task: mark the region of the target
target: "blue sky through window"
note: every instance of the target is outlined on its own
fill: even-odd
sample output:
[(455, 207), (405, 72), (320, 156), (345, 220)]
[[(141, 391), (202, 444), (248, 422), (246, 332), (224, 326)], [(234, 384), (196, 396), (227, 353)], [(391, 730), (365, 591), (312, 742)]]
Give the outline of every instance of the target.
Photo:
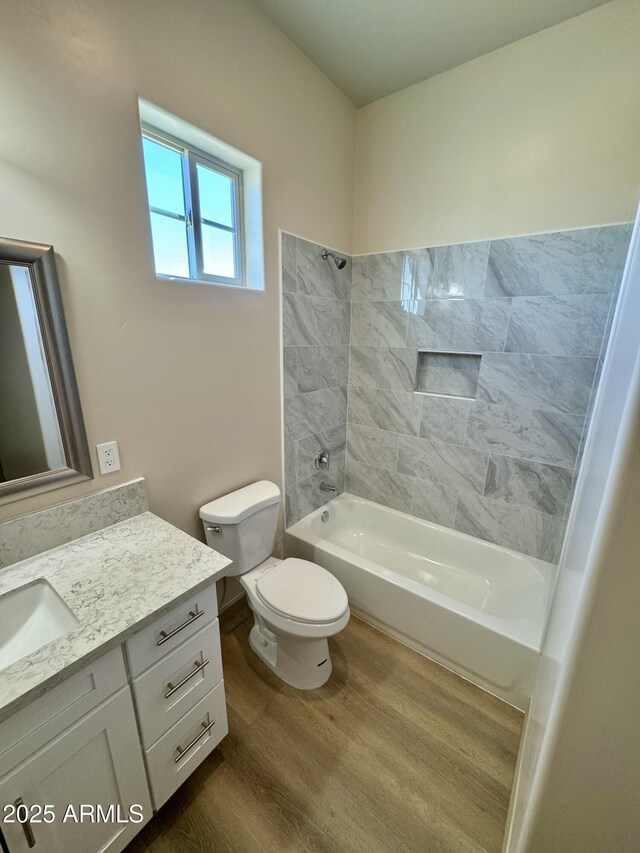
[[(190, 274), (187, 242), (181, 154), (151, 139), (143, 138), (143, 150), (149, 202), (150, 207), (157, 209), (151, 211), (151, 225), (156, 273), (161, 275), (176, 276), (188, 278)], [(164, 215), (157, 211), (165, 211), (182, 216), (182, 220)]]
[(151, 139), (143, 138), (144, 159), (150, 206), (185, 216), (185, 212), (181, 154)]
[(198, 187), (200, 202), (200, 210), (202, 218), (233, 228), (233, 181), (225, 175), (197, 164)]
[[(148, 196), (155, 267), (157, 275), (196, 279), (214, 277), (237, 279), (239, 275), (237, 260), (236, 186), (234, 178), (201, 162), (200, 156), (186, 150), (181, 150), (154, 138), (143, 136), (143, 152)], [(188, 206), (184, 196), (193, 198), (197, 212), (199, 200), (200, 220), (194, 223), (187, 222)], [(194, 177), (198, 186), (190, 185)]]

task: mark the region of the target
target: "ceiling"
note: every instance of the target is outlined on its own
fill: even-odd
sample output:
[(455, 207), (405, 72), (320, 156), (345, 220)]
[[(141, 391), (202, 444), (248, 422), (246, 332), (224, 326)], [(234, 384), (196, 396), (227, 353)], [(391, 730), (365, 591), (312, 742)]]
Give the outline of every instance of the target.
[(358, 107), (454, 67), (603, 4), (606, 0), (253, 0), (288, 38), (334, 82)]

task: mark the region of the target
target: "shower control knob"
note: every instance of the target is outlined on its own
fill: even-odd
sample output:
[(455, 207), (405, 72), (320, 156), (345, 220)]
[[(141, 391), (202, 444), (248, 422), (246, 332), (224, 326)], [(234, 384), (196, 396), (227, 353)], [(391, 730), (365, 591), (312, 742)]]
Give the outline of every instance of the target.
[(317, 453), (315, 457), (315, 465), (316, 469), (321, 470), (328, 470), (330, 463), (330, 455), (329, 451), (325, 448), (321, 448)]

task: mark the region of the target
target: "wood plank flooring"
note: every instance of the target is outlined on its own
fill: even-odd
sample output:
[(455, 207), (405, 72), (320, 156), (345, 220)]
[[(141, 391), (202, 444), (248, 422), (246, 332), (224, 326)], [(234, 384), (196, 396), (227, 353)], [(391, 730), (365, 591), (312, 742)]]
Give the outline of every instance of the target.
[(299, 692), (281, 683), (250, 649), (247, 638), (253, 621), (243, 614), (223, 628), (223, 658), (230, 733), (132, 843), (127, 853), (192, 853), (262, 851), (278, 853), (414, 853), (467, 853), (500, 850), (523, 719), (522, 714), (355, 618), (344, 631), (330, 641), (334, 670), (328, 684), (316, 691)]

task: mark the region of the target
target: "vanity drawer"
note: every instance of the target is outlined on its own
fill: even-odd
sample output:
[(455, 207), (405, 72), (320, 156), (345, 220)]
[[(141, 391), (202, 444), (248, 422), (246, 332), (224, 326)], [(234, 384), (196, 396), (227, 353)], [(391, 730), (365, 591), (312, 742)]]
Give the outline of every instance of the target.
[(154, 665), (132, 681), (143, 745), (149, 747), (222, 680), (222, 666), (218, 620), (204, 628)]
[(127, 679), (121, 647), (118, 646), (78, 672), (70, 676), (0, 724), (0, 778), (62, 732), (127, 683)]
[(132, 676), (137, 676), (161, 658), (175, 649), (187, 639), (217, 617), (217, 600), (215, 584), (212, 584), (167, 612), (128, 640), (126, 646), (129, 668)]
[(223, 681), (208, 694), (181, 720), (177, 723), (152, 747), (145, 751), (154, 806), (158, 810), (174, 792), (228, 733), (224, 687)]

